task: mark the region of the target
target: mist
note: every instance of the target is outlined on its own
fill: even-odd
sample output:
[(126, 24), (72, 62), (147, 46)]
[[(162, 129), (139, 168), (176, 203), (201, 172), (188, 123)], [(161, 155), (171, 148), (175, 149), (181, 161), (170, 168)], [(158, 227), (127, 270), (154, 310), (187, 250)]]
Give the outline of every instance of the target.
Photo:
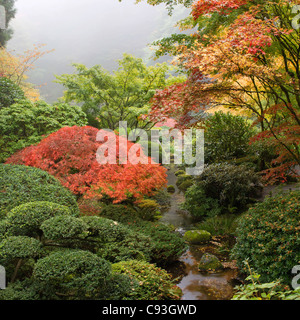
[(29, 82), (39, 86), (42, 98), (49, 102), (53, 102), (63, 95), (63, 87), (53, 82), (55, 75), (60, 75), (64, 73), (74, 73), (72, 63), (81, 63), (90, 67), (97, 64), (101, 65), (106, 69), (112, 71), (117, 67), (117, 60), (122, 58), (123, 53), (128, 53), (144, 59), (148, 64), (153, 63), (151, 58), (152, 53), (148, 45), (154, 41), (179, 31), (174, 27), (176, 22), (187, 15), (187, 10), (179, 5), (170, 18), (164, 5), (156, 6), (151, 6), (146, 3), (134, 4), (135, 0), (125, 0), (121, 2), (115, 0), (16, 0), (17, 15), (10, 25), (14, 30), (14, 36), (9, 42), (7, 48), (17, 54), (33, 48), (33, 45), (45, 44), (44, 50), (55, 50), (40, 59), (35, 65), (34, 70), (29, 72)]

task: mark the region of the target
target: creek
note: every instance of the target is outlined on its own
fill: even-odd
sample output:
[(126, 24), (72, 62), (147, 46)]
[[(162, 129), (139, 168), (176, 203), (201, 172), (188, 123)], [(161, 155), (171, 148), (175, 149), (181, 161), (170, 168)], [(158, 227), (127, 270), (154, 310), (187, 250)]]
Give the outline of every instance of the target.
[[(177, 284), (183, 292), (182, 300), (230, 300), (233, 295), (233, 289), (237, 283), (238, 271), (230, 262), (228, 258), (228, 254), (220, 254), (220, 249), (224, 240), (217, 237), (213, 237), (212, 241), (204, 245), (189, 245), (187, 251), (182, 255), (177, 263), (168, 268), (168, 272), (172, 274), (173, 278), (178, 279)], [(196, 224), (191, 216), (186, 212), (180, 209), (180, 204), (184, 202), (185, 198), (176, 185), (177, 178), (175, 174), (176, 169), (172, 166), (168, 172), (168, 184), (175, 186), (175, 192), (171, 197), (171, 201), (170, 205), (165, 211), (160, 221), (165, 224), (169, 224), (175, 227), (177, 232), (180, 232), (183, 236), (186, 231), (196, 229)], [(223, 264), (224, 268), (222, 271), (211, 273), (202, 273), (197, 269), (201, 258), (204, 253), (211, 253), (217, 256)]]

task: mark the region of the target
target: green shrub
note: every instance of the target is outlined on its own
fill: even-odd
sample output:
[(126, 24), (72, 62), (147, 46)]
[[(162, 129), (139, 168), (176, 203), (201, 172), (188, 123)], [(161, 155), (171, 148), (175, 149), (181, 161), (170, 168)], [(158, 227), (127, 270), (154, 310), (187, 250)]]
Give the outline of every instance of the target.
[(82, 219), (70, 216), (65, 216), (57, 216), (49, 219), (43, 222), (41, 226), (45, 238), (52, 240), (66, 240), (77, 239), (83, 238), (87, 236), (87, 230), (88, 226)]
[(140, 218), (147, 221), (151, 221), (155, 220), (155, 216), (157, 216), (159, 212), (159, 205), (155, 200), (147, 199), (142, 199), (138, 204), (138, 214)]
[(233, 115), (229, 113), (217, 112), (209, 118), (205, 123), (206, 128), (205, 133), (205, 158), (206, 163), (214, 163), (238, 158), (246, 156), (249, 151), (249, 140), (254, 135), (254, 131), (249, 123), (242, 117)]
[(107, 284), (106, 293), (103, 298), (105, 300), (134, 300), (136, 294), (135, 293), (139, 286), (139, 284), (137, 280), (125, 274), (114, 274), (113, 272), (112, 277), (108, 283)]
[(0, 252), (0, 259), (5, 262), (16, 259), (23, 259), (34, 258), (39, 257), (42, 253), (42, 243), (37, 240), (33, 238), (21, 236), (11, 236), (4, 239), (0, 244), (1, 251)]
[(151, 262), (155, 263), (162, 267), (177, 261), (179, 257), (183, 254), (187, 247), (185, 242), (180, 234), (175, 232), (171, 227), (160, 223), (159, 222), (155, 223), (144, 221), (140, 221), (131, 224), (130, 227), (134, 230), (144, 234), (150, 238), (152, 248), (151, 249)]
[(6, 289), (4, 290), (0, 290), (0, 301), (6, 301), (4, 300), (13, 301), (36, 301), (40, 299), (40, 297), (38, 293), (38, 288), (35, 288), (31, 279), (27, 279), (23, 281), (18, 281), (14, 283), (8, 285)]
[(137, 279), (139, 283), (139, 287), (135, 291), (134, 293), (129, 295), (128, 298), (133, 296), (135, 300), (179, 300), (181, 295), (181, 290), (175, 286), (174, 282), (171, 280), (171, 276), (164, 270), (146, 262), (133, 260), (133, 261), (120, 262), (112, 265), (112, 269), (114, 273), (117, 273), (129, 275), (133, 279)]
[(72, 215), (72, 212), (69, 207), (54, 203), (42, 201), (32, 202), (26, 203), (14, 208), (7, 214), (6, 221), (6, 231), (10, 234), (18, 236), (33, 236), (31, 237), (41, 236), (42, 234), (41, 226), (43, 222), (55, 216), (68, 215)]
[(160, 205), (161, 210), (166, 208), (170, 206), (171, 204), (171, 197), (167, 190), (163, 188), (156, 192), (154, 196), (151, 197)]
[(232, 300), (300, 300), (300, 287), (294, 290), (289, 290), (289, 287), (285, 286), (278, 280), (273, 281), (269, 283), (261, 283), (259, 280), (261, 276), (252, 271), (250, 276), (246, 277), (246, 283), (235, 288), (235, 292)]
[(130, 260), (141, 260), (150, 261), (152, 252), (152, 239), (149, 237), (139, 232), (131, 231), (127, 235), (122, 241), (118, 242), (114, 241), (105, 243), (100, 246), (97, 251), (97, 255), (113, 263)]
[(193, 180), (187, 180), (183, 182), (178, 186), (179, 190), (185, 193), (186, 193), (187, 190), (194, 185), (194, 184)]
[(229, 214), (225, 215), (217, 216), (205, 219), (204, 221), (198, 224), (197, 223), (197, 228), (208, 231), (210, 233), (214, 236), (225, 235), (235, 235), (236, 230), (238, 222), (238, 219), (236, 215)]
[(106, 283), (111, 279), (111, 267), (109, 263), (90, 252), (79, 250), (71, 250), (67, 251), (59, 251), (37, 261), (33, 273), (33, 280), (38, 283), (41, 289), (46, 288), (52, 292), (53, 298), (58, 297), (65, 299), (96, 299), (106, 294)]
[(83, 217), (82, 220), (88, 225), (87, 231), (90, 239), (94, 241), (94, 245), (95, 251), (98, 255), (111, 262), (116, 262), (135, 259), (150, 260), (150, 255), (152, 247), (151, 242), (151, 238), (133, 230), (126, 226), (118, 222), (100, 217)]
[(244, 209), (249, 203), (253, 203), (257, 197), (261, 196), (262, 186), (259, 176), (251, 169), (242, 166), (237, 166), (225, 163), (223, 164), (215, 164), (207, 166), (199, 178), (196, 184), (203, 188), (205, 196), (217, 200), (219, 205), (226, 211), (230, 213)]
[(185, 174), (177, 176), (177, 178), (176, 185), (179, 186), (183, 183), (183, 182), (192, 180), (192, 177), (188, 175)]
[(267, 197), (264, 202), (258, 204), (249, 210), (248, 213), (241, 218), (237, 231), (237, 242), (232, 252), (233, 256), (241, 270), (248, 271), (244, 267), (244, 261), (247, 260), (257, 273), (261, 275), (263, 281), (268, 282), (280, 279), (285, 283), (289, 284), (291, 281), (291, 271), (294, 266), (299, 264), (300, 258), (300, 245), (299, 228), (300, 206), (300, 191), (296, 191), (285, 195), (278, 195), (275, 197)]
[(4, 108), (8, 108), (9, 107), (19, 100), (25, 99), (25, 96), (23, 90), (11, 80), (3, 77), (0, 77), (0, 110)]
[(5, 161), (6, 159), (17, 151), (29, 146), (40, 142), (42, 138), (56, 131), (65, 126), (85, 126), (87, 122), (86, 116), (79, 106), (74, 106), (63, 103), (52, 105), (50, 105), (43, 101), (32, 102), (28, 100), (23, 100), (7, 108), (0, 109), (0, 161)]
[(87, 230), (90, 237), (97, 237), (98, 240), (104, 243), (107, 242), (119, 242), (125, 239), (125, 238), (130, 232), (128, 228), (120, 223), (112, 220), (101, 217), (93, 216), (82, 217), (82, 219), (87, 225)]
[(44, 201), (60, 204), (66, 206), (71, 210), (72, 214), (79, 214), (79, 210), (75, 198), (68, 189), (64, 188), (57, 179), (45, 172), (39, 169), (30, 167), (14, 165), (7, 165), (0, 164), (0, 190), (1, 194), (0, 199), (0, 219), (6, 216), (9, 211), (18, 206), (29, 202)]
[(212, 198), (207, 197), (202, 187), (198, 185), (194, 185), (187, 189), (185, 196), (185, 201), (182, 205), (182, 209), (189, 211), (192, 216), (196, 218), (213, 217), (219, 215), (221, 212), (221, 208), (216, 200)]
[(43, 248), (41, 242), (33, 238), (20, 236), (12, 236), (4, 238), (0, 244), (0, 264), (6, 268), (7, 276), (9, 276), (13, 283), (17, 277), (20, 273), (19, 270), (24, 271), (26, 274), (26, 269), (31, 274), (34, 263), (34, 259), (35, 260), (40, 257), (44, 254)]
[(136, 210), (132, 209), (134, 208), (130, 206), (120, 205), (107, 205), (105, 206), (104, 206), (101, 212), (101, 216), (109, 219), (123, 223), (126, 223), (138, 220), (140, 220), (140, 218)]

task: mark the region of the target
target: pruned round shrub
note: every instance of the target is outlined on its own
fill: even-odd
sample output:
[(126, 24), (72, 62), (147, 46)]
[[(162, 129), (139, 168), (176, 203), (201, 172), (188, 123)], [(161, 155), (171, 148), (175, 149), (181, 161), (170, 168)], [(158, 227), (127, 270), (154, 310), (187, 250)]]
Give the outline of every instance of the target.
[(129, 294), (128, 298), (134, 297), (135, 300), (179, 300), (181, 296), (182, 292), (175, 284), (172, 280), (170, 275), (164, 270), (146, 262), (133, 260), (133, 261), (120, 262), (112, 265), (112, 269), (114, 273), (118, 273), (128, 275), (133, 279), (137, 279), (139, 283), (139, 287), (133, 292)]
[(37, 261), (33, 273), (33, 277), (34, 281), (38, 282), (41, 288), (47, 287), (48, 292), (51, 288), (54, 297), (57, 297), (67, 299), (94, 299), (105, 294), (106, 283), (108, 282), (111, 276), (111, 267), (110, 263), (90, 252), (79, 250), (70, 250), (68, 251), (60, 251), (53, 253), (46, 257)]
[(247, 259), (249, 264), (255, 271), (261, 275), (262, 281), (271, 282), (279, 278), (287, 284), (291, 284), (291, 271), (294, 266), (299, 264), (300, 260), (300, 228), (299, 224), (300, 216), (300, 191), (295, 191), (285, 195), (280, 195), (266, 198), (264, 202), (258, 204), (250, 209), (240, 220), (237, 230), (237, 241), (232, 253), (233, 257), (237, 260), (238, 265), (242, 270), (247, 271), (243, 262)]
[(81, 218), (87, 225), (87, 231), (90, 237), (94, 238), (94, 245), (98, 248), (94, 250), (98, 255), (111, 262), (116, 262), (135, 259), (140, 260), (150, 260), (151, 248), (152, 250), (151, 238), (143, 234), (130, 229), (130, 228), (118, 222), (100, 217), (90, 217), (89, 216)]
[(45, 238), (53, 240), (69, 240), (79, 238), (86, 236), (87, 229), (87, 225), (82, 219), (70, 216), (65, 216), (57, 216), (49, 219), (43, 222), (41, 226)]
[(46, 172), (36, 168), (16, 165), (0, 164), (0, 219), (6, 216), (9, 211), (18, 206), (29, 202), (44, 201), (60, 204), (66, 206), (71, 210), (73, 214), (79, 214), (79, 210), (75, 198), (68, 189), (62, 186), (58, 180)]
[(102, 242), (119, 242), (123, 240), (130, 232), (127, 227), (118, 222), (108, 219), (102, 217), (92, 216), (86, 216), (81, 218), (87, 224), (87, 230), (90, 236), (98, 237), (96, 238)]
[(133, 207), (124, 205), (108, 205), (103, 207), (101, 214), (103, 217), (123, 223), (131, 223), (129, 222), (140, 220), (140, 218), (137, 212)]
[(16, 259), (23, 259), (34, 258), (39, 257), (42, 253), (42, 246), (41, 242), (33, 238), (20, 236), (11, 236), (4, 239), (0, 244), (0, 260), (8, 261)]
[(129, 300), (134, 300), (135, 293), (139, 285), (138, 281), (134, 278), (133, 278), (126, 274), (120, 274), (116, 273), (116, 274), (113, 273), (111, 278), (107, 285), (106, 293), (103, 298), (105, 300), (126, 300), (131, 299)]
[(131, 230), (122, 241), (118, 242), (114, 241), (105, 243), (100, 246), (97, 251), (97, 255), (113, 263), (130, 260), (139, 260), (150, 261), (153, 247), (152, 243), (152, 239), (148, 236), (140, 232), (136, 232)]
[(42, 234), (41, 226), (43, 222), (51, 218), (57, 216), (77, 214), (70, 210), (70, 208), (59, 204), (43, 201), (38, 201), (36, 202), (32, 202), (26, 203), (14, 208), (7, 214), (6, 221), (6, 231), (10, 234), (24, 236), (41, 236)]

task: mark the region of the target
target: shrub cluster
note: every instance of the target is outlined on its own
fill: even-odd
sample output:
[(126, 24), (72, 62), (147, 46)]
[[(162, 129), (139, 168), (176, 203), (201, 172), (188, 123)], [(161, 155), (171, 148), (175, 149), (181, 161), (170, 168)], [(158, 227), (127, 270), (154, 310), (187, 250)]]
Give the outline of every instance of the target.
[(249, 264), (261, 277), (263, 281), (270, 282), (276, 279), (280, 279), (287, 284), (291, 284), (291, 271), (294, 266), (299, 264), (300, 258), (300, 228), (299, 224), (300, 210), (300, 191), (295, 191), (285, 195), (278, 195), (275, 197), (267, 197), (264, 202), (258, 204), (250, 209), (243, 217), (240, 221), (237, 231), (237, 242), (232, 252), (233, 256), (237, 261), (239, 267), (243, 270), (247, 271), (244, 265), (244, 261), (247, 260)]
[(78, 206), (75, 198), (68, 189), (64, 188), (57, 179), (45, 172), (39, 169), (24, 166), (0, 164), (0, 219), (6, 216), (9, 211), (22, 204), (39, 201), (45, 201), (63, 205), (67, 207), (75, 214), (79, 214)]

